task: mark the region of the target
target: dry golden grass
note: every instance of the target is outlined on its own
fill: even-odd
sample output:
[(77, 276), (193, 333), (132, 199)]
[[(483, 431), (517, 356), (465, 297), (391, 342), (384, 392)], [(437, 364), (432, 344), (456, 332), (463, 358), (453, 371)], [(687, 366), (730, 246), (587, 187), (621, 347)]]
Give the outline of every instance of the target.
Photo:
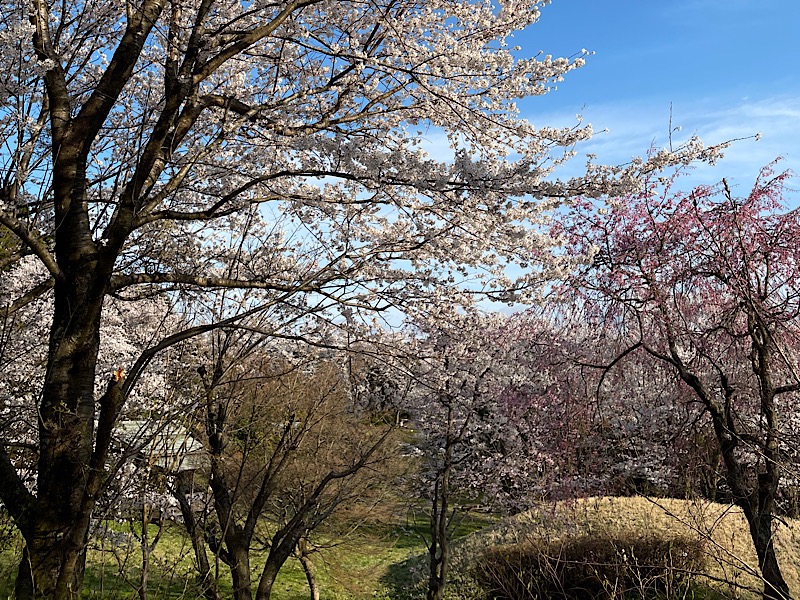
[[(690, 501), (671, 499), (650, 499), (642, 497), (591, 498), (545, 506), (516, 516), (478, 542), (473, 542), (474, 549), (499, 544), (511, 544), (528, 540), (546, 538), (553, 541), (579, 535), (610, 534), (632, 530), (644, 534), (669, 534), (673, 536), (689, 536), (703, 539), (708, 556), (705, 576), (696, 580), (730, 598), (756, 598), (762, 588), (755, 555), (746, 522), (740, 508), (703, 501)], [(778, 560), (788, 583), (795, 596), (800, 590), (800, 521), (786, 519), (777, 522), (775, 535)]]

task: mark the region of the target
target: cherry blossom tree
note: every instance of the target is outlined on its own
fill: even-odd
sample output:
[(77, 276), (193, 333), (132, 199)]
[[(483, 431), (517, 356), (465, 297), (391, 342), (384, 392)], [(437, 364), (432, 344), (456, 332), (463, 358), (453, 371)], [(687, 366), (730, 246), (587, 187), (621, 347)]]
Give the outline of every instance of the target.
[[(42, 375), (47, 363), (47, 349), (41, 342), (47, 338), (47, 323), (53, 312), (52, 290), (46, 290), (42, 295), (7, 315), (2, 322), (0, 342), (0, 373), (0, 435), (20, 478), (27, 490), (37, 490), (37, 401), (42, 395)], [(131, 364), (154, 340), (154, 336), (160, 336), (177, 322), (172, 306), (162, 298), (144, 298), (134, 304), (108, 297), (100, 326), (101, 342), (97, 358), (99, 371), (121, 377), (118, 365)], [(120, 418), (139, 418), (152, 415), (157, 411), (164, 418), (172, 418), (184, 403), (172, 392), (170, 363), (179, 359), (180, 347), (176, 346), (156, 358), (142, 374), (139, 384), (119, 413)], [(132, 448), (116, 447), (108, 456), (107, 467), (108, 481), (113, 484), (103, 492), (119, 499), (119, 492), (132, 493), (142, 475), (125, 468), (130, 459), (147, 440), (143, 438)], [(46, 272), (34, 258), (28, 255), (0, 275), (0, 297), (4, 301), (18, 296), (19, 291), (46, 279)], [(100, 503), (107, 509), (107, 498), (103, 498)], [(94, 394), (101, 394), (102, 390), (98, 384)]]
[[(514, 31), (535, 23), (544, 0), (510, 0), (497, 7), (484, 1), (326, 0), (146, 0), (130, 3), (1, 0), (0, 33), (0, 226), (4, 242), (0, 270), (35, 259), (47, 274), (23, 283), (0, 309), (4, 318), (52, 293), (52, 312), (47, 315), (45, 364), (35, 375), (42, 391), (34, 398), (36, 489), (26, 487), (5, 439), (0, 446), (0, 497), (22, 532), (27, 547), (17, 586), (17, 597), (73, 598), (81, 592), (90, 519), (108, 479), (107, 461), (113, 425), (151, 362), (168, 347), (216, 327), (232, 325), (261, 310), (272, 309), (293, 326), (309, 314), (332, 319), (345, 307), (349, 314), (426, 310), (432, 303), (469, 304), (478, 292), (506, 301), (524, 297), (553, 270), (546, 249), (551, 241), (531, 227), (556, 200), (577, 194), (621, 193), (636, 184), (639, 172), (718, 154), (692, 137), (678, 152), (666, 151), (618, 170), (590, 166), (586, 176), (562, 182), (548, 176), (591, 134), (590, 126), (539, 127), (519, 117), (514, 100), (541, 93), (585, 61), (581, 52), (570, 58), (524, 57), (509, 43)], [(110, 298), (147, 299), (161, 293), (195, 319), (179, 331), (167, 331), (123, 367), (128, 377), (109, 378), (99, 367), (103, 316)], [(207, 321), (207, 295), (221, 289), (257, 291), (246, 299), (231, 296), (222, 322)], [(422, 150), (424, 135), (440, 135), (450, 143), (451, 155), (438, 160)], [(506, 265), (541, 260), (515, 282), (506, 275)]]
[(538, 495), (553, 501), (595, 495), (623, 495), (639, 493), (679, 496), (693, 493), (714, 499), (717, 492), (715, 446), (707, 438), (707, 424), (693, 395), (669, 366), (644, 353), (630, 353), (622, 360), (615, 360), (625, 349), (616, 335), (612, 337), (573, 304), (552, 299), (541, 306), (515, 315), (504, 324), (505, 354), (513, 358), (514, 372), (499, 392), (499, 401), (532, 456), (537, 456)]
[(423, 500), (423, 511), (429, 522), (424, 540), (429, 556), (427, 596), (428, 600), (439, 600), (444, 597), (449, 574), (451, 539), (454, 529), (465, 512), (476, 504), (501, 510), (529, 505), (531, 476), (535, 460), (501, 398), (509, 384), (508, 380), (517, 369), (516, 358), (502, 341), (506, 317), (469, 312), (445, 320), (419, 321), (407, 352), (414, 359), (406, 363), (411, 391), (401, 402), (417, 435), (414, 444), (419, 460), (419, 469), (412, 479), (413, 497)]
[(797, 448), (793, 422), (800, 383), (797, 372), (800, 325), (800, 300), (798, 252), (800, 212), (786, 209), (782, 199), (788, 173), (775, 173), (772, 165), (763, 169), (752, 191), (745, 198), (736, 198), (725, 182), (684, 194), (673, 190), (673, 182), (653, 181), (639, 194), (616, 199), (602, 207), (584, 199), (577, 200), (573, 214), (558, 225), (556, 233), (564, 237), (575, 254), (593, 256), (572, 278), (580, 302), (608, 336), (616, 337), (621, 349), (616, 362), (640, 351), (670, 367), (706, 412), (724, 465), (725, 480), (735, 503), (742, 508), (748, 523), (765, 584), (764, 598), (789, 598), (789, 591), (776, 558), (773, 543), (773, 526), (779, 482), (787, 474), (795, 475), (792, 458)]

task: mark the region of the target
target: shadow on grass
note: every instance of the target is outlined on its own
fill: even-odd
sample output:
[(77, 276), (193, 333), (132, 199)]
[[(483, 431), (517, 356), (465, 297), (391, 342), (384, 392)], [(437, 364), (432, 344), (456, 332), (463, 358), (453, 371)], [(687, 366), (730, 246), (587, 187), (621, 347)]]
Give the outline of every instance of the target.
[(387, 597), (393, 600), (416, 600), (425, 597), (426, 589), (425, 582), (427, 574), (425, 571), (427, 554), (414, 556), (400, 562), (390, 565), (380, 582), (386, 591)]
[[(424, 540), (428, 539), (429, 528), (427, 520), (419, 512), (416, 519), (410, 519), (406, 526), (394, 531), (397, 536), (396, 547), (412, 551), (416, 550), (415, 554), (404, 560), (390, 565), (380, 582), (388, 597), (393, 600), (414, 600), (425, 597), (429, 572), (429, 559)], [(457, 553), (464, 540), (497, 524), (498, 517), (490, 514), (470, 511), (462, 514), (455, 522), (455, 527), (451, 535), (452, 550)], [(457, 596), (467, 593), (461, 586), (455, 585), (452, 588), (458, 590)], [(460, 573), (454, 571), (453, 576), (456, 581), (461, 580)], [(468, 600), (473, 597), (471, 593), (463, 598), (459, 596), (459, 600)]]

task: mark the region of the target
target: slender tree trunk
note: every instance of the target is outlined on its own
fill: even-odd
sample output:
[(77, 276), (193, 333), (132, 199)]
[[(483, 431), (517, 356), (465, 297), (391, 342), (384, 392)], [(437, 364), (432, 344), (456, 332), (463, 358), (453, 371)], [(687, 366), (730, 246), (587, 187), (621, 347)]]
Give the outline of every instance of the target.
[(433, 513), (431, 517), (431, 526), (432, 536), (429, 551), (429, 582), (427, 594), (427, 600), (442, 600), (444, 596), (449, 564), (449, 543), (447, 527), (449, 504), (448, 498), (449, 492), (446, 479), (450, 472), (443, 474), (443, 481), (437, 484), (437, 489), (434, 495), (433, 504)]
[(452, 405), (448, 403), (447, 420), (447, 428), (444, 457), (443, 463), (435, 483), (430, 521), (431, 541), (429, 547), (429, 583), (427, 593), (427, 600), (443, 600), (448, 573), (450, 548), (448, 527), (450, 506), (449, 507), (450, 492), (449, 483), (452, 467), (453, 437), (453, 410)]
[(205, 531), (198, 523), (191, 506), (189, 499), (191, 491), (191, 472), (180, 472), (177, 477), (176, 487), (173, 494), (178, 501), (183, 519), (184, 524), (191, 541), (195, 557), (195, 565), (198, 571), (198, 580), (201, 587), (202, 596), (208, 600), (222, 600), (219, 592), (216, 579), (212, 573), (206, 549)]
[(319, 600), (320, 596), (313, 563), (310, 558), (310, 554), (308, 551), (307, 543), (305, 539), (301, 539), (298, 543), (296, 553), (301, 564), (308, 583), (310, 600)]
[(138, 593), (140, 600), (148, 600), (148, 587), (150, 560), (150, 556), (154, 551), (160, 539), (164, 525), (164, 515), (159, 511), (157, 526), (158, 524), (158, 529), (156, 534), (152, 541), (150, 541), (149, 534), (149, 526), (152, 522), (153, 512), (153, 507), (143, 500), (141, 524), (141, 530), (140, 543), (142, 556), (140, 580)]
[(149, 575), (150, 555), (150, 548), (148, 534), (148, 528), (151, 520), (150, 509), (147, 502), (143, 501), (142, 510), (140, 544), (142, 556), (141, 561), (141, 570), (138, 593), (140, 600), (148, 600), (148, 592), (147, 588)]

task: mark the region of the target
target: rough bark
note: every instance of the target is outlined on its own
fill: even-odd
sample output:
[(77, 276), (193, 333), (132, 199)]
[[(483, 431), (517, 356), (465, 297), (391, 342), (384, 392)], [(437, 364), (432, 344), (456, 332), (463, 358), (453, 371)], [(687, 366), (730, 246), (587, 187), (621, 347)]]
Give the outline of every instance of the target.
[(301, 537), (307, 530), (301, 519), (295, 519), (294, 523), (281, 529), (273, 536), (269, 554), (260, 578), (256, 594), (256, 600), (269, 600), (278, 574), (283, 565), (288, 559), (297, 545)]
[(751, 514), (747, 518), (751, 535), (755, 546), (760, 571), (764, 580), (764, 589), (763, 596), (764, 600), (787, 600), (791, 598), (790, 591), (779, 566), (775, 552), (772, 525), (773, 516), (769, 511), (758, 514)]
[[(82, 590), (86, 550), (91, 515), (104, 483), (104, 471), (111, 431), (95, 431), (95, 404), (94, 391), (103, 301), (108, 289), (117, 252), (101, 252), (93, 238), (86, 193), (87, 163), (90, 148), (134, 68), (144, 43), (163, 7), (161, 0), (146, 0), (137, 11), (130, 11), (128, 23), (110, 62), (92, 94), (77, 111), (73, 110), (65, 73), (51, 37), (49, 5), (42, 0), (33, 1), (30, 16), (35, 28), (33, 43), (39, 58), (52, 64), (45, 76), (52, 144), (52, 192), (55, 226), (53, 253), (33, 244), (54, 278), (54, 313), (49, 335), (48, 362), (38, 413), (38, 436), (37, 491), (26, 507), (14, 506), (11, 511), (28, 515), (21, 528), (26, 545), (26, 558), (19, 568), (17, 598), (52, 598), (57, 600), (77, 598)], [(115, 406), (107, 407), (104, 427), (112, 424), (118, 413)], [(106, 405), (114, 405), (119, 391), (110, 389), (104, 398)], [(3, 492), (3, 501), (13, 504), (19, 500)], [(25, 584), (29, 572), (32, 585)]]

